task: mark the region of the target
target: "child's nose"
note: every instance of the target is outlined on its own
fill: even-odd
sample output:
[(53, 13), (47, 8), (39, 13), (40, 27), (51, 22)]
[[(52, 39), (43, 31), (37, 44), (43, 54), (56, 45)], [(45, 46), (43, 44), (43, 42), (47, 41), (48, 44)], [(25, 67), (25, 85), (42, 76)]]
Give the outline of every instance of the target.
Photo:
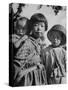
[(22, 29), (20, 31), (22, 34)]
[(55, 41), (57, 40), (55, 39), (54, 39)]
[(42, 27), (38, 26), (38, 31), (41, 32), (41, 28)]
[(56, 42), (59, 40), (55, 39), (55, 43)]

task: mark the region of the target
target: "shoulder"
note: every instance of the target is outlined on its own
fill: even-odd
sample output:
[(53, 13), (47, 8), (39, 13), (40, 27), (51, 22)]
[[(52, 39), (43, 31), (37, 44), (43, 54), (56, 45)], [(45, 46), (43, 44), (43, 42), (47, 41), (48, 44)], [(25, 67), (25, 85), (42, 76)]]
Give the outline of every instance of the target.
[[(33, 45), (33, 41), (29, 36), (27, 39), (27, 36), (24, 37), (25, 41), (23, 47), (27, 48), (31, 48)], [(26, 38), (26, 39), (25, 40), (25, 38)]]
[(33, 46), (37, 46), (38, 44), (34, 38), (30, 36), (27, 41), (31, 43)]
[(56, 51), (61, 52), (61, 51), (65, 52), (64, 48), (60, 46), (61, 47), (57, 47), (53, 49)]
[(28, 39), (28, 37), (29, 36), (25, 35), (21, 38), (24, 40)]
[(50, 46), (47, 47), (43, 50), (46, 52), (48, 52), (54, 49)]

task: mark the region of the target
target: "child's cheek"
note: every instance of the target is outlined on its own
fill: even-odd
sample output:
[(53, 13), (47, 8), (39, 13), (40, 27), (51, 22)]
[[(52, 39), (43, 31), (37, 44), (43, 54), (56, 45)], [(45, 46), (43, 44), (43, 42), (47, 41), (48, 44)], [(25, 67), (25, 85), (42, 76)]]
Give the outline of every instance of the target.
[(34, 31), (37, 31), (37, 27), (34, 27)]

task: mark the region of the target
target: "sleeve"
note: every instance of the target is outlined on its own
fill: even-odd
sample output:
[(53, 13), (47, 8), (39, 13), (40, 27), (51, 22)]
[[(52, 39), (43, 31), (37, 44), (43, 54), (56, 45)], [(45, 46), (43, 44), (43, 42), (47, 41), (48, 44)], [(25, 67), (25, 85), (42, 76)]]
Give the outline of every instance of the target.
[(66, 68), (65, 70), (66, 66), (65, 53), (65, 52), (62, 47), (61, 49), (60, 47), (59, 51), (60, 53), (59, 54), (55, 52), (55, 56), (57, 56), (56, 59), (57, 66), (59, 70), (59, 76), (63, 76), (63, 78), (66, 74), (65, 71), (66, 73)]
[(62, 64), (64, 65), (65, 71), (66, 73), (66, 52), (64, 48), (63, 50), (63, 60)]

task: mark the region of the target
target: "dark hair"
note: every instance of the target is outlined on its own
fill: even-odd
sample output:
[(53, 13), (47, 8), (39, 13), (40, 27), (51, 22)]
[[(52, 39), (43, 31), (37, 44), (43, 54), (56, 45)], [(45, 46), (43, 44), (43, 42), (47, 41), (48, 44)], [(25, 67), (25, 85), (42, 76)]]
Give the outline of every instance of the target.
[(25, 17), (22, 17), (18, 19), (16, 23), (16, 28), (18, 28), (20, 26), (19, 21), (22, 21), (26, 20), (26, 23), (24, 27), (28, 25), (28, 23), (29, 19)]
[[(30, 33), (29, 28), (29, 19), (25, 17), (23, 17), (19, 18), (16, 22), (16, 26), (15, 31), (20, 28), (18, 27), (20, 26), (27, 29), (27, 32), (25, 33)], [(19, 21), (23, 21), (26, 20), (25, 25), (23, 26), (19, 24)]]
[(37, 14), (32, 15), (30, 19), (31, 27), (32, 30), (33, 24), (35, 24), (37, 22), (44, 22), (45, 24), (45, 31), (47, 31), (48, 27), (48, 23), (46, 18), (43, 14), (39, 13), (35, 13)]

